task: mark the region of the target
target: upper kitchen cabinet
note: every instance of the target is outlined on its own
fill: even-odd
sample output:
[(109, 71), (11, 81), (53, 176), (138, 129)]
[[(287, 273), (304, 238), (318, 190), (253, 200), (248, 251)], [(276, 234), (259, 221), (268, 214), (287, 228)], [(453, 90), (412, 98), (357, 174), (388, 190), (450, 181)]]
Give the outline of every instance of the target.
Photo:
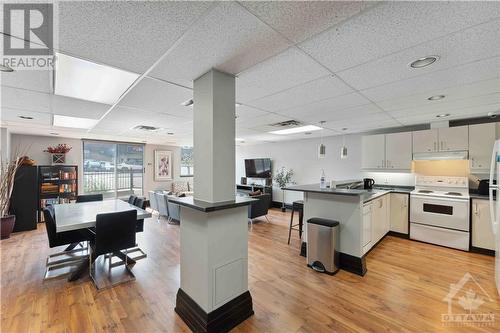
[(455, 151), (468, 150), (468, 134), (469, 136), (468, 126), (458, 126), (460, 127), (438, 128), (439, 146), (439, 151)]
[(471, 170), (476, 172), (481, 171), (487, 172), (490, 167), (490, 162), (492, 150), (496, 136), (496, 123), (484, 123), (486, 124), (469, 125), (469, 157)]
[(412, 153), (412, 137), (411, 132), (404, 132), (400, 133), (387, 134), (385, 137), (386, 153), (386, 168), (388, 169), (407, 170), (411, 169)]
[(381, 169), (385, 168), (385, 137), (384, 133), (379, 135), (363, 136), (362, 139), (362, 168), (367, 169)]
[(412, 137), (410, 132), (403, 133), (399, 133), (364, 136), (362, 138), (362, 168), (364, 169), (397, 170), (410, 170), (412, 157), (411, 146)]
[(434, 152), (438, 151), (438, 129), (432, 129), (428, 130), (417, 131), (413, 132), (413, 153), (421, 153)]
[(468, 126), (460, 126), (458, 127), (440, 128), (413, 132), (413, 153), (423, 153), (443, 151), (457, 151), (468, 150)]

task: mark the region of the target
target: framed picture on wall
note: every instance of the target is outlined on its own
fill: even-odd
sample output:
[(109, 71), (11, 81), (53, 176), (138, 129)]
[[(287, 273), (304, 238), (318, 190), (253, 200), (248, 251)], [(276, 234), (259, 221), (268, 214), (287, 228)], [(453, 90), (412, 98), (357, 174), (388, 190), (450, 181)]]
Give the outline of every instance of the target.
[(157, 181), (165, 181), (172, 180), (172, 152), (164, 150), (154, 150), (154, 179)]

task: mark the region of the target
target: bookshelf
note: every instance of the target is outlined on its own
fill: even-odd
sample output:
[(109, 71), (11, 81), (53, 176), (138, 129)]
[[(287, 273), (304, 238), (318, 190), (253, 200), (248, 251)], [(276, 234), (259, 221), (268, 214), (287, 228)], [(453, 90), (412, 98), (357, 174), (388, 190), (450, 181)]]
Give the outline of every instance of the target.
[(78, 166), (74, 165), (53, 165), (49, 166), (38, 166), (39, 200), (38, 210), (39, 212), (39, 222), (43, 222), (43, 208), (48, 204), (52, 204), (69, 203), (75, 200), (78, 193)]

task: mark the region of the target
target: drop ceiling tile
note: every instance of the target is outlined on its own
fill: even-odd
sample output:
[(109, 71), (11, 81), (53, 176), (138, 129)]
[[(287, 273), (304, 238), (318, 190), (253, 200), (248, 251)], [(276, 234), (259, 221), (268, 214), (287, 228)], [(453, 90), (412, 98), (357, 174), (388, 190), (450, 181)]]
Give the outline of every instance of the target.
[(416, 115), (449, 113), (453, 115), (457, 113), (461, 109), (479, 107), (487, 105), (494, 105), (500, 103), (500, 93), (495, 93), (487, 95), (472, 97), (470, 98), (446, 102), (442, 100), (430, 105), (393, 111), (387, 112), (395, 118), (406, 117)]
[(263, 116), (242, 119), (236, 118), (236, 126), (239, 127), (257, 130), (258, 131), (267, 131), (266, 129), (272, 124), (289, 120), (292, 120), (292, 118), (286, 117), (279, 115), (270, 113)]
[(244, 1), (241, 4), (265, 22), (294, 42), (297, 43), (332, 26), (340, 23), (357, 14), (362, 10), (373, 4), (359, 1), (352, 2), (346, 1), (299, 1), (295, 2), (289, 1)]
[(300, 44), (302, 48), (332, 70), (336, 72), (358, 65), (383, 56), (445, 35), (496, 18), (500, 17), (500, 7), (498, 3), (490, 2), (408, 2), (386, 2), (371, 9), (340, 25), (330, 29)]
[[(446, 96), (442, 102), (454, 101), (472, 97), (486, 95), (498, 92), (500, 92), (500, 77), (494, 79), (475, 82), (461, 86), (452, 87), (439, 90), (439, 93)], [(401, 109), (405, 109), (436, 104), (436, 101), (429, 101), (427, 98), (435, 94), (435, 91), (393, 99), (386, 100), (377, 102), (377, 105), (386, 111), (392, 111)]]
[(240, 74), (236, 81), (236, 90), (237, 100), (241, 102), (247, 102), (262, 97), (270, 95), (330, 74), (328, 71), (309, 57), (294, 47), (293, 47), (259, 64)]
[(55, 95), (51, 95), (52, 105), (52, 113), (59, 115), (69, 116), (85, 118), (98, 119), (104, 115), (109, 109), (112, 105), (109, 105), (98, 103), (81, 100), (73, 98)]
[(362, 106), (353, 107), (345, 109), (333, 110), (328, 110), (323, 112), (319, 112), (309, 115), (295, 116), (299, 120), (304, 121), (308, 120), (310, 122), (314, 123), (318, 123), (321, 121), (337, 121), (349, 119), (353, 122), (357, 122), (357, 119), (363, 118), (370, 115), (379, 113), (382, 111), (373, 104), (360, 105)]
[(353, 92), (355, 91), (345, 84), (335, 76), (327, 75), (327, 76), (296, 86), (278, 93), (249, 102), (250, 105), (275, 112), (300, 106), (315, 102), (321, 100), (331, 98)]
[[(369, 105), (371, 102), (358, 93), (354, 92), (349, 94), (323, 100), (306, 105), (281, 111), (278, 113), (284, 116), (307, 118), (315, 121), (328, 120), (335, 116), (340, 111), (358, 106)], [(365, 108), (373, 108), (368, 106)], [(377, 110), (378, 113), (380, 110)]]
[(59, 2), (58, 10), (59, 30), (59, 49), (64, 52), (94, 61), (139, 73), (143, 73), (175, 43), (189, 27), (205, 13), (214, 4), (209, 2), (172, 1), (164, 2), (78, 2)]
[[(338, 73), (348, 83), (359, 90), (429, 73), (467, 63), (495, 56), (500, 55), (500, 49), (497, 44), (500, 39), (500, 19), (470, 28), (390, 55)], [(416, 69), (409, 66), (412, 61), (428, 55), (438, 55), (441, 59), (430, 66), (423, 68)]]
[(186, 88), (164, 82), (159, 80), (146, 77), (143, 79), (126, 94), (119, 103), (120, 106), (131, 107), (137, 108), (159, 113), (164, 113), (188, 118), (192, 118), (192, 107), (185, 107), (180, 104), (194, 97), (191, 89)]
[(432, 72), (428, 74), (395, 82), (380, 86), (363, 90), (362, 93), (374, 101), (380, 101), (414, 95), (426, 92), (435, 92), (430, 94), (430, 96), (439, 94), (441, 89), (463, 85), (483, 80), (487, 80), (497, 78), (500, 71), (500, 56), (448, 69)]
[(286, 40), (238, 4), (231, 2), (220, 2), (216, 8), (202, 18), (183, 38), (180, 42), (153, 70), (149, 75), (186, 86), (192, 87), (192, 81), (213, 68), (229, 73), (236, 74), (286, 49), (290, 45)]
[[(49, 113), (45, 113), (23, 110), (13, 109), (1, 106), (1, 123), (8, 122), (12, 122), (19, 123), (27, 127), (31, 126), (35, 124), (40, 125), (52, 125), (52, 115)], [(21, 116), (33, 117), (33, 119), (22, 119), (18, 117)]]
[(241, 105), (236, 107), (236, 113), (237, 119), (243, 120), (244, 119), (259, 117), (265, 115), (269, 114), (268, 112), (264, 111), (245, 105)]
[(45, 93), (52, 93), (53, 90), (51, 84), (52, 75), (52, 71), (44, 70), (17, 70), (13, 72), (0, 72), (0, 82), (3, 88), (4, 86), (11, 87)]
[(1, 93), (1, 98), (0, 102), (2, 107), (5, 107), (15, 109), (21, 109), (33, 111), (38, 112), (45, 112), (50, 113), (50, 99), (51, 95), (44, 93), (29, 90), (13, 88), (4, 86), (0, 87)]

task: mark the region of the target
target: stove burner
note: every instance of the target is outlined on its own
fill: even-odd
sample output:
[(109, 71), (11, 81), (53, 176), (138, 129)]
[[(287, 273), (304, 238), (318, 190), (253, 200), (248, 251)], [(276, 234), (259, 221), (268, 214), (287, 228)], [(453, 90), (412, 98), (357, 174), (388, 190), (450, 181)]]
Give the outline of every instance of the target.
[(446, 193), (445, 194), (445, 195), (456, 196), (462, 196), (462, 194), (457, 192), (448, 192)]
[(433, 193), (433, 191), (431, 190), (419, 190), (418, 193)]

